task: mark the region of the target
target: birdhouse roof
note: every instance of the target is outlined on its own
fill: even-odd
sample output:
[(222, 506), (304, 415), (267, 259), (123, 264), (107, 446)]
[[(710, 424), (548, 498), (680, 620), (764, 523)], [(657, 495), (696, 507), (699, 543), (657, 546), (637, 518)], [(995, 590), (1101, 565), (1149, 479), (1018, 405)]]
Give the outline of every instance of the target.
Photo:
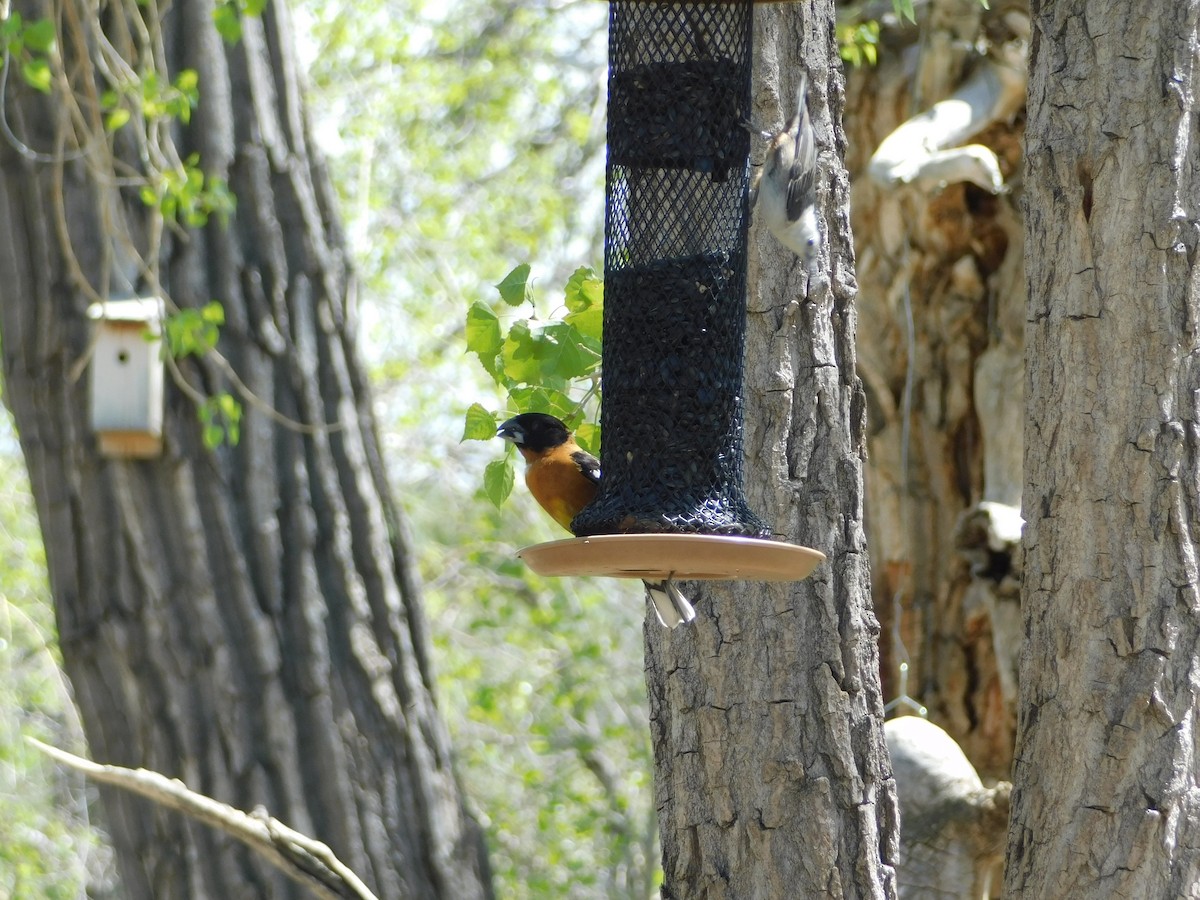
[(89, 306), (87, 313), (89, 318), (108, 322), (145, 323), (161, 319), (163, 314), (163, 305), (160, 297), (139, 297), (94, 303)]

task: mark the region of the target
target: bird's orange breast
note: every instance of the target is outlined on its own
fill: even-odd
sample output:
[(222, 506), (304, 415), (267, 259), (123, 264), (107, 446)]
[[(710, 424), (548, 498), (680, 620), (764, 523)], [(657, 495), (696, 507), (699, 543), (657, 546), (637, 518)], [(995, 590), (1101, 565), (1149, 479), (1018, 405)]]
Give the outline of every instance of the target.
[(544, 455), (528, 461), (525, 476), (528, 489), (545, 511), (561, 525), (569, 530), (572, 519), (596, 497), (597, 485), (584, 475), (568, 451), (558, 448)]

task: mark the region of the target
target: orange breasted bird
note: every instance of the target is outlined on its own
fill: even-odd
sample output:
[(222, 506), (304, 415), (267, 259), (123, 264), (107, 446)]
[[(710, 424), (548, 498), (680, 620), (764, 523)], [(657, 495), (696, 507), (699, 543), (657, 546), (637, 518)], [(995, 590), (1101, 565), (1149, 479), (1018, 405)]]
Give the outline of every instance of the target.
[[(601, 476), (600, 460), (580, 448), (563, 422), (551, 415), (540, 413), (523, 413), (504, 422), (497, 431), (497, 436), (514, 444), (525, 460), (525, 482), (532, 496), (554, 520), (569, 531), (573, 518), (595, 498)], [(672, 628), (695, 619), (695, 612), (690, 602), (680, 591), (671, 578), (658, 582), (644, 581), (650, 601), (661, 624)]]

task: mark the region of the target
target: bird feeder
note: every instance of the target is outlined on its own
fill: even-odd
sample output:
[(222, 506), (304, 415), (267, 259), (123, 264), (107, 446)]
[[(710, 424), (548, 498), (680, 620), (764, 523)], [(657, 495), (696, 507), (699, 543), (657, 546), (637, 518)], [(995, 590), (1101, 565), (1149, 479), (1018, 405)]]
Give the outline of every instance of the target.
[(571, 524), (577, 538), (523, 549), (521, 556), (539, 574), (770, 580), (796, 580), (807, 576), (824, 555), (816, 551), (771, 540), (769, 528), (748, 506), (743, 486), (743, 370), (745, 333), (753, 2), (658, 3), (615, 0), (610, 5), (606, 199), (601, 484), (596, 498)]
[(90, 365), (90, 419), (103, 456), (123, 458), (151, 458), (160, 455), (162, 447), (164, 368), (161, 352), (162, 301), (157, 297), (116, 300), (93, 304), (88, 310), (89, 317), (95, 321), (96, 330)]

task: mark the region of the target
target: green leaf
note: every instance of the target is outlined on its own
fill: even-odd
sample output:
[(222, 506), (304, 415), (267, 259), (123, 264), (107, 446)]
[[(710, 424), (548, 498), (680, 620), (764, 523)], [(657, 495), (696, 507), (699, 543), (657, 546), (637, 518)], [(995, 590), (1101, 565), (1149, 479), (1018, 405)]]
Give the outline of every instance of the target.
[(0, 19), (0, 38), (3, 38), (12, 47), (16, 48), (14, 40), (22, 33), (23, 19), (19, 12), (14, 10), (9, 15), (7, 19)]
[(553, 338), (555, 351), (547, 359), (547, 365), (543, 367), (544, 371), (565, 380), (577, 378), (590, 373), (597, 363), (598, 357), (584, 349), (582, 335), (571, 325), (565, 322), (548, 325), (543, 332)]
[(228, 440), (231, 446), (236, 446), (240, 439), (240, 425), (243, 409), (241, 404), (231, 393), (218, 394), (216, 398), (218, 408), (224, 420)]
[(543, 363), (553, 349), (551, 343), (539, 334), (534, 335), (526, 321), (519, 321), (512, 326), (504, 342), (501, 354), (503, 374), (514, 382), (521, 383), (536, 383), (542, 380), (543, 372)]
[(601, 430), (599, 426), (588, 422), (584, 422), (575, 429), (575, 437), (578, 444), (585, 450), (598, 457), (600, 454), (600, 440)]
[(115, 132), (124, 126), (131, 119), (131, 114), (129, 110), (124, 108), (118, 108), (110, 112), (105, 121), (105, 127), (108, 132)]
[(33, 88), (48, 95), (51, 91), (52, 73), (49, 64), (46, 59), (36, 58), (22, 64), (21, 70), (23, 79)]
[(874, 19), (859, 23), (838, 24), (836, 31), (840, 57), (848, 64), (856, 67), (864, 64), (875, 65), (878, 57), (877, 46), (879, 39), (879, 22)]
[(543, 412), (553, 414), (548, 391), (541, 387), (518, 386), (512, 388), (509, 392), (510, 403), (513, 408), (522, 412)]
[(53, 19), (45, 18), (30, 23), (23, 31), (22, 38), (25, 46), (31, 50), (43, 53), (49, 53), (55, 45), (56, 39), (56, 27)]
[(892, 0), (895, 13), (903, 22), (904, 18), (915, 25), (916, 22), (913, 0)]
[(140, 81), (140, 90), (144, 107), (147, 111), (147, 115), (151, 115), (151, 110), (157, 109), (154, 105), (159, 94), (159, 83), (157, 73), (152, 71), (143, 74)]
[(492, 461), (486, 466), (484, 474), (484, 490), (487, 497), (496, 507), (500, 507), (511, 493), (514, 483), (514, 470), (510, 459), (506, 455), (503, 459)]
[(482, 302), (477, 301), (468, 309), (465, 332), (467, 350), (483, 356), (495, 356), (500, 350), (503, 343), (498, 316)]
[(199, 75), (194, 69), (185, 69), (180, 72), (175, 81), (173, 91), (167, 102), (168, 112), (178, 118), (185, 124), (190, 121), (191, 111), (199, 102)]
[(476, 301), (468, 310), (465, 329), (467, 351), (476, 353), (483, 368), (500, 384), (500, 374), (498, 358), (504, 342), (501, 332), (499, 320), (495, 313), (483, 303)]
[(531, 269), (530, 264), (520, 264), (508, 273), (502, 281), (495, 286), (499, 292), (502, 299), (511, 306), (518, 306), (530, 299), (529, 277)]
[(225, 318), (222, 304), (218, 301), (213, 300), (200, 309), (200, 314), (201, 318), (204, 322), (219, 326), (225, 324)]
[(175, 82), (175, 87), (183, 93), (187, 95), (198, 94), (198, 84), (199, 76), (195, 69), (183, 69), (177, 76)]
[(215, 348), (220, 336), (220, 327), (224, 322), (224, 313), (220, 303), (216, 301), (212, 301), (199, 309), (183, 309), (166, 317), (164, 324), (168, 350), (176, 359), (191, 355), (202, 355)]
[(242, 36), (242, 28), (239, 15), (235, 6), (231, 3), (226, 2), (216, 6), (213, 10), (212, 15), (215, 27), (219, 34), (226, 43), (235, 44), (239, 42)]
[(570, 429), (580, 421), (582, 414), (577, 403), (564, 391), (543, 386), (523, 386), (513, 388), (509, 393), (511, 407), (522, 412), (539, 412), (551, 414), (561, 419)]
[(588, 375), (598, 365), (598, 357), (594, 354), (587, 351), (581, 344), (572, 342), (561, 344), (559, 354), (555, 361), (555, 373), (560, 377), (568, 380)]
[(464, 430), (461, 441), (470, 440), (489, 440), (495, 437), (498, 425), (495, 416), (478, 403), (474, 403), (467, 409), (464, 420)]
[(568, 279), (565, 290), (565, 304), (568, 310), (573, 313), (582, 311), (594, 306), (601, 307), (603, 300), (603, 281), (591, 267), (579, 267)]
[(236, 197), (229, 188), (227, 182), (220, 178), (209, 178), (201, 198), (205, 210), (210, 213), (215, 213), (223, 226), (228, 226), (229, 218), (236, 209)]
[(240, 422), (243, 410), (240, 402), (229, 393), (223, 392), (205, 400), (197, 411), (202, 425), (202, 439), (206, 447), (211, 450), (226, 442), (231, 446), (236, 446), (240, 438)]
[(198, 161), (190, 157), (185, 165), (185, 175), (186, 195), (190, 197), (196, 195), (202, 190), (204, 181), (204, 173), (198, 166)]
[(596, 306), (570, 313), (565, 317), (564, 321), (576, 329), (581, 337), (594, 342), (593, 350), (599, 351), (600, 342), (602, 338), (603, 324), (603, 308)]
[(261, 16), (266, 6), (267, 0), (243, 0), (242, 7), (245, 13), (252, 16)]
[(566, 392), (555, 389), (549, 389), (545, 391), (546, 399), (545, 411), (563, 420), (567, 427), (573, 429), (582, 417), (582, 413), (577, 403)]

